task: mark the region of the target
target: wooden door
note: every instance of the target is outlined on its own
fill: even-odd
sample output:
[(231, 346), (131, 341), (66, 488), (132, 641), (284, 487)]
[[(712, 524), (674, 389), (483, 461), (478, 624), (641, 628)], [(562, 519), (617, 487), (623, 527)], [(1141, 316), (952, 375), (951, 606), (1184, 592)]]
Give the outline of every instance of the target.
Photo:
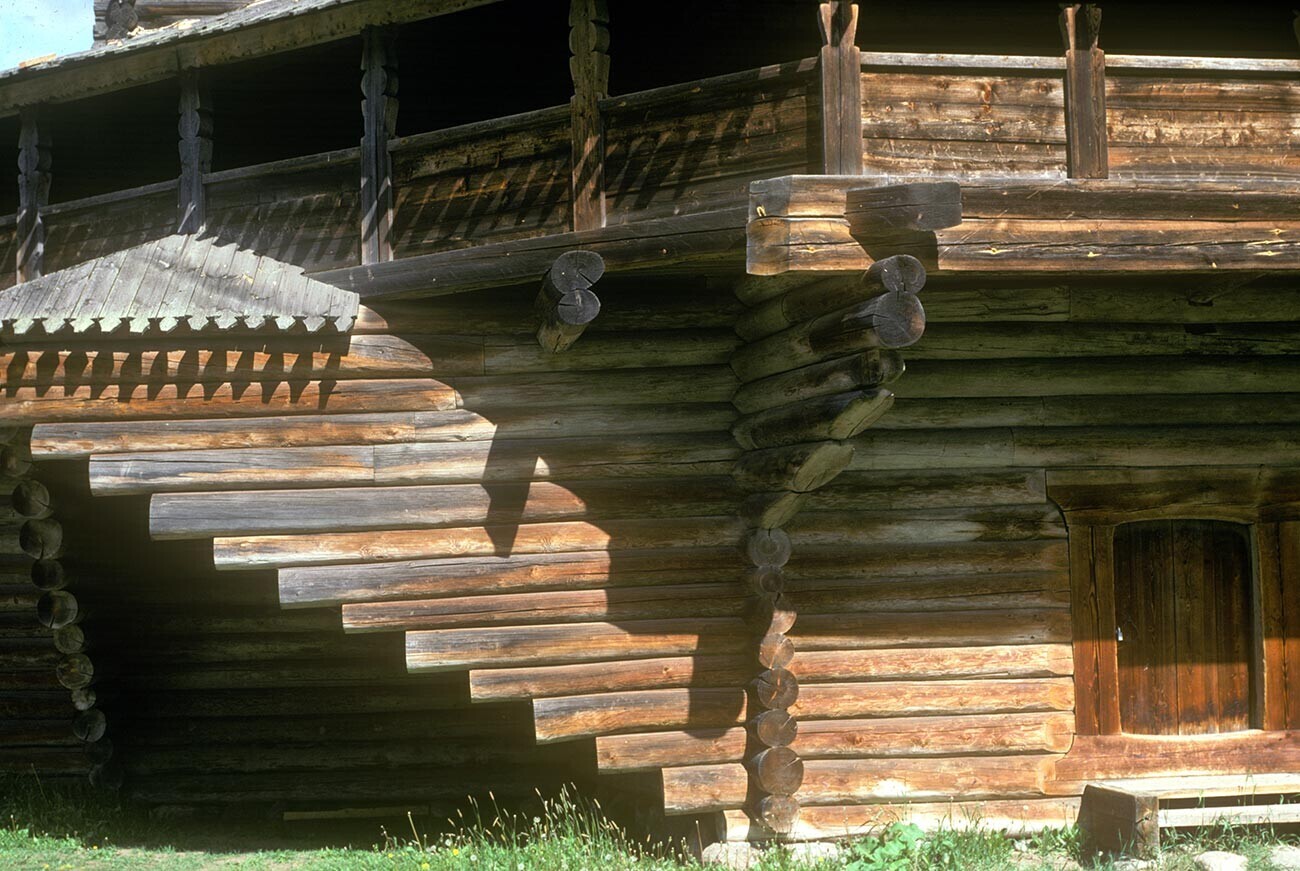
[(1180, 520), (1131, 523), (1116, 527), (1113, 547), (1120, 723), (1123, 732), (1136, 734), (1183, 735), (1236, 731), (1251, 728), (1254, 690), (1253, 672), (1254, 630), (1253, 585), (1248, 526), (1220, 521)]

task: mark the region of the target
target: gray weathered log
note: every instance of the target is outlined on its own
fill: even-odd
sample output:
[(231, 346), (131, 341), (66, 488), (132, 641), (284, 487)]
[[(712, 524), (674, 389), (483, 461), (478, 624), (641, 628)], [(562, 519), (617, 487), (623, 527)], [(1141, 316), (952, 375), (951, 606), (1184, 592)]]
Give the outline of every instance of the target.
[(604, 274), (605, 264), (600, 255), (593, 251), (575, 250), (560, 255), (544, 276), (536, 306), (541, 322), (536, 336), (541, 347), (550, 352), (564, 351), (573, 344), (600, 312), (601, 302), (592, 289)]

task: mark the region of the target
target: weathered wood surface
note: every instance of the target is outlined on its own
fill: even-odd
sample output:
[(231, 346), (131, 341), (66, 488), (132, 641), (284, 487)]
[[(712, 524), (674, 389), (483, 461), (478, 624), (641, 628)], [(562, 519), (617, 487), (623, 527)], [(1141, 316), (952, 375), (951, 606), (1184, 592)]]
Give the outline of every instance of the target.
[[(854, 239), (843, 205), (847, 190), (864, 186), (861, 177), (798, 176), (760, 181), (751, 186), (751, 217), (748, 233), (748, 272), (765, 276), (794, 270), (851, 271), (868, 268), (874, 256), (905, 253), (917, 256), (930, 269), (942, 272), (992, 271), (1065, 272), (1144, 271), (1171, 269), (1264, 271), (1294, 267), (1295, 200), (1265, 215), (1242, 214), (1240, 185), (1218, 181), (1034, 182), (1016, 178), (978, 180), (962, 187), (963, 221), (959, 228), (934, 230), (934, 238), (874, 250), (869, 239)], [(1290, 197), (1280, 185), (1262, 183), (1257, 194)], [(1038, 201), (1035, 192), (1050, 190), (1047, 201)]]
[(855, 44), (859, 5), (842, 0), (819, 4), (818, 22), (823, 42), (819, 58), (819, 69), (821, 81), (821, 103), (823, 171), (832, 174), (853, 174), (862, 172), (862, 82), (860, 53)]
[(1067, 165), (1070, 178), (1106, 178), (1108, 174), (1105, 55), (1099, 46), (1102, 11), (1096, 4), (1065, 4), (1061, 10), (1060, 24), (1065, 46), (1065, 98)]
[(42, 211), (47, 205), (51, 184), (51, 164), (52, 138), (46, 124), (42, 123), (38, 108), (32, 107), (21, 112), (19, 151), (19, 200), (16, 224), (16, 282), (21, 283), (38, 278), (45, 272), (45, 255), (46, 231)]
[(182, 74), (178, 127), (181, 171), (178, 186), (177, 232), (187, 234), (201, 233), (207, 222), (205, 177), (211, 170), (213, 146), (212, 98), (202, 75), (196, 70), (189, 70)]
[(604, 227), (606, 220), (604, 164), (605, 150), (600, 100), (608, 96), (610, 60), (609, 12), (605, 0), (571, 0), (568, 22), (570, 26), (569, 47), (572, 55), (569, 64), (574, 92), (570, 102), (571, 134), (571, 230), (580, 230)]
[(393, 255), (394, 187), (390, 142), (396, 131), (398, 104), (397, 95), (398, 83), (395, 33), (387, 29), (371, 27), (362, 31), (361, 81), (363, 130), (360, 146), (361, 263), (368, 264), (391, 260)]

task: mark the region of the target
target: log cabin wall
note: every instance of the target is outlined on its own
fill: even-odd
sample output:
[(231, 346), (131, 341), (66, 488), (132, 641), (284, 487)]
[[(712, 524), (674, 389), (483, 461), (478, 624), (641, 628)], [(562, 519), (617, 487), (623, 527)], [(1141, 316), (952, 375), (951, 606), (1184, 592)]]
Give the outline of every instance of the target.
[(73, 726), (79, 716), (79, 705), (61, 683), (66, 651), (61, 649), (51, 628), (56, 610), (71, 597), (66, 576), (48, 577), (34, 568), (31, 552), (37, 545), (23, 532), (33, 514), (45, 522), (50, 516), (48, 495), (35, 475), (28, 451), (29, 430), (18, 427), (0, 428), (0, 492), (4, 492), (4, 504), (0, 511), (0, 775), (34, 775), (47, 781), (88, 776), (93, 764)]

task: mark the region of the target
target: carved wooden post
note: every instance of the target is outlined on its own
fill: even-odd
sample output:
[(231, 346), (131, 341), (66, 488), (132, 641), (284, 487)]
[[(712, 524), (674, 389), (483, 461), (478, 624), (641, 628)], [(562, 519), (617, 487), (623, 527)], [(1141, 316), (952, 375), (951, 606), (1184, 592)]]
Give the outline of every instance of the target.
[(858, 175), (863, 171), (862, 151), (861, 64), (860, 52), (855, 43), (858, 14), (857, 4), (842, 0), (820, 3), (819, 20), (823, 42), (820, 54), (823, 158), (823, 171), (828, 174)]
[(187, 70), (181, 74), (178, 125), (181, 172), (178, 189), (178, 212), (177, 233), (195, 234), (204, 230), (206, 218), (204, 176), (211, 171), (212, 148), (212, 111), (211, 98), (198, 70)]
[(361, 90), (363, 95), (363, 134), (360, 147), (361, 170), (362, 246), (362, 264), (368, 264), (392, 260), (391, 234), (393, 215), (393, 191), (391, 161), (388, 142), (395, 135), (398, 106), (397, 95), (398, 85), (396, 49), (392, 32), (381, 28), (371, 27), (362, 32), (363, 45)]
[(569, 17), (570, 31), (570, 70), (575, 92), (571, 100), (572, 230), (598, 229), (606, 224), (604, 185), (604, 143), (599, 101), (607, 95), (610, 63), (609, 53), (609, 18), (606, 0), (571, 0)]
[(51, 180), (50, 169), (51, 160), (49, 132), (41, 126), (38, 107), (30, 107), (21, 110), (18, 167), (19, 206), (17, 216), (17, 237), (16, 278), (19, 283), (41, 277), (45, 235), (41, 211), (48, 201)]
[(1062, 6), (1060, 24), (1065, 47), (1066, 72), (1065, 79), (1065, 101), (1068, 173), (1073, 178), (1107, 178), (1108, 170), (1105, 87), (1105, 57), (1099, 46), (1101, 11), (1095, 4), (1067, 4)]

